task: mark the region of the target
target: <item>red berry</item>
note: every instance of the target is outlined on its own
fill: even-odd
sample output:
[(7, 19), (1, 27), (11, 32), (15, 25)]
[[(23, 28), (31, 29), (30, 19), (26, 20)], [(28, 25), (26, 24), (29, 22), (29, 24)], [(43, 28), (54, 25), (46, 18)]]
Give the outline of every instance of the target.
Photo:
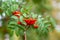
[(30, 20), (28, 19), (24, 19), (24, 21), (28, 24), (26, 25), (30, 25)]
[(30, 19), (24, 19), (24, 21), (28, 24), (26, 25), (31, 25), (35, 24), (36, 20), (37, 19), (28, 18)]
[(31, 24), (35, 24), (36, 20), (37, 19), (32, 19), (31, 22)]
[(38, 25), (34, 25), (34, 28), (38, 28)]
[(15, 15), (19, 18), (21, 17), (19, 15)]
[(12, 15), (17, 15), (22, 13), (20, 11), (16, 11), (12, 13), (14, 14)]
[(30, 19), (29, 18), (30, 22), (31, 25), (35, 24), (36, 20), (36, 19), (31, 18)]
[(19, 20), (17, 24), (20, 24), (18, 25), (22, 24)]
[(17, 16), (19, 18), (22, 13), (18, 11), (14, 11), (16, 12), (13, 12), (13, 15)]

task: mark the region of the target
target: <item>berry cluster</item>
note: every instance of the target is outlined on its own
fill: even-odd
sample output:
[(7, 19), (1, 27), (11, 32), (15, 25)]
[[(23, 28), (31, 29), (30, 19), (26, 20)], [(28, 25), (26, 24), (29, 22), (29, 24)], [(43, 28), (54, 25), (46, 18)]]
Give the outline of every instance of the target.
[[(24, 18), (23, 21), (24, 19), (24, 23), (25, 21), (27, 25), (34, 25), (34, 28), (38, 28), (38, 25), (35, 24), (37, 20), (38, 19), (30, 18), (26, 19), (28, 18)], [(19, 19), (22, 14), (20, 11), (15, 11), (14, 13), (13, 11), (13, 15), (18, 17)], [(20, 25), (23, 23), (19, 21), (16, 23)]]

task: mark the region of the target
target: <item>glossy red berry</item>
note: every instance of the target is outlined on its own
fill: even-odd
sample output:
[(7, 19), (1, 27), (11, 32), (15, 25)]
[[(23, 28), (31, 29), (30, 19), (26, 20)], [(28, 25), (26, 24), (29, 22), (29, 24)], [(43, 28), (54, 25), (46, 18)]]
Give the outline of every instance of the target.
[(20, 11), (16, 11), (12, 13), (14, 14), (12, 15), (17, 15), (22, 13)]
[(30, 19), (24, 19), (24, 21), (25, 21), (27, 25), (31, 25), (35, 24), (36, 20), (37, 19), (28, 18)]
[(30, 18), (30, 24), (32, 24), (30, 25), (35, 24), (36, 20), (37, 19), (34, 19)]
[(12, 13), (14, 14), (13, 15), (17, 16), (19, 18), (22, 13), (20, 11), (16, 11)]
[(24, 19), (24, 20), (28, 26), (29, 24), (30, 26), (30, 20), (28, 19)]

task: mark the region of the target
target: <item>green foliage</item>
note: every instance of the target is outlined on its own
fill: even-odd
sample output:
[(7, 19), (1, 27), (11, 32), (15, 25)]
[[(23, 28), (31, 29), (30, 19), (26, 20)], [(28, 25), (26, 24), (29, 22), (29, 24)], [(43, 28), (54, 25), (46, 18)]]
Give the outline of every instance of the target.
[(19, 2), (21, 1), (17, 2), (15, 1), (17, 0), (12, 1), (14, 0), (7, 0), (3, 2), (2, 0), (2, 5), (0, 7), (3, 11), (4, 12), (5, 12), (7, 16), (11, 16), (13, 14), (10, 14), (14, 11), (18, 10), (18, 8), (20, 4)]
[[(50, 11), (51, 10), (51, 6), (49, 5), (48, 4), (48, 0), (39, 0), (35, 1), (37, 0), (32, 0), (36, 5), (36, 7), (34, 11), (32, 13), (31, 7), (32, 9), (33, 5), (32, 6), (28, 4), (30, 3), (23, 4), (20, 4), (20, 2), (16, 2), (15, 0), (14, 1), (10, 0), (6, 0), (8, 1), (2, 3), (1, 7), (2, 9), (6, 14), (6, 15), (10, 17), (10, 21), (9, 19), (7, 26), (8, 24), (8, 28), (10, 36), (12, 36), (15, 30), (16, 35), (19, 36), (19, 35), (23, 36), (24, 34), (25, 29), (26, 30), (27, 34), (27, 40), (47, 40), (49, 31), (53, 29), (54, 29), (54, 28), (56, 25), (55, 21), (50, 15), (46, 15), (45, 17), (44, 13)], [(38, 26), (37, 30), (36, 28), (35, 30), (34, 25), (32, 25), (28, 26), (28, 24), (26, 27), (26, 21), (25, 23), (24, 18), (30, 18), (37, 19), (36, 23)], [(18, 10), (23, 14), (19, 16), (21, 17), (20, 18), (16, 17), (18, 16), (12, 15), (12, 11), (13, 12), (17, 10)], [(19, 21), (23, 24), (21, 25), (16, 23)], [(27, 31), (26, 29), (27, 27), (28, 29)], [(37, 13), (35, 12), (38, 11)], [(19, 8), (19, 6), (20, 6), (20, 7)], [(38, 13), (39, 13), (39, 14), (38, 15)], [(42, 14), (42, 15), (41, 16), (41, 14)]]

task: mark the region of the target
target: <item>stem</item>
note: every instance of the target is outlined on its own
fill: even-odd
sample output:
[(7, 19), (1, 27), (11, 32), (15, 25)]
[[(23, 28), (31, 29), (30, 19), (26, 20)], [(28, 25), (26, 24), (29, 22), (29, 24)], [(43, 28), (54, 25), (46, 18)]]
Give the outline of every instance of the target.
[(27, 40), (26, 33), (26, 31), (24, 31), (24, 40)]
[(29, 27), (28, 25), (24, 31), (24, 40), (27, 40), (26, 30), (27, 31)]

